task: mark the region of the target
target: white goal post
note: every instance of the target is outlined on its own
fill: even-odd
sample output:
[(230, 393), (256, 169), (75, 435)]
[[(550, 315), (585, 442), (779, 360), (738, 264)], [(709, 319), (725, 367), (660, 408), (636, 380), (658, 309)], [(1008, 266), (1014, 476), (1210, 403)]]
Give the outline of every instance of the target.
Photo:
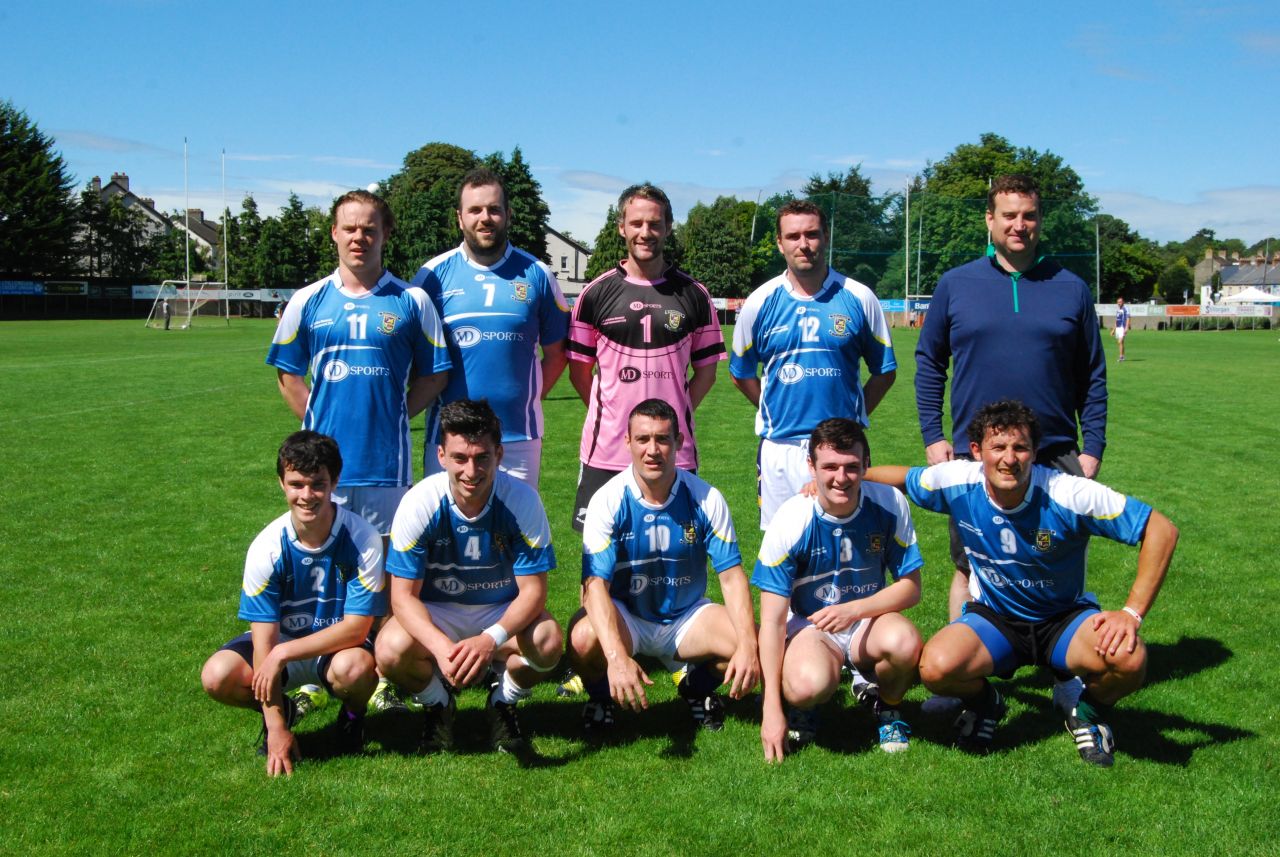
[(195, 326), (230, 326), (230, 306), (226, 283), (209, 281), (166, 280), (160, 286), (145, 324), (146, 328), (167, 330), (172, 329), (185, 330)]

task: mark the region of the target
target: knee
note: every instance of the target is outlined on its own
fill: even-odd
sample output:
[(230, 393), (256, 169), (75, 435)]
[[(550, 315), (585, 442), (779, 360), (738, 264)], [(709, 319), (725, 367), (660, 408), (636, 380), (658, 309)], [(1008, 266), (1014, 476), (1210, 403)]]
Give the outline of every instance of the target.
[(214, 700), (227, 704), (241, 704), (240, 693), (241, 685), (252, 679), (248, 668), (238, 656), (231, 658), (219, 656), (223, 653), (217, 653), (204, 664), (201, 673), (201, 683), (206, 694)]
[(1140, 680), (1145, 677), (1145, 673), (1147, 662), (1147, 651), (1144, 643), (1140, 639), (1132, 652), (1119, 651), (1114, 655), (1106, 655), (1106, 662), (1109, 670), (1125, 678), (1136, 678)]
[(923, 646), (919, 656), (919, 673), (921, 681), (927, 685), (943, 681), (949, 678), (957, 671), (959, 664), (953, 653), (945, 648), (931, 644)]
[(586, 658), (598, 645), (596, 635), (590, 621), (584, 615), (580, 615), (570, 624), (569, 643), (571, 653), (579, 658)]
[(339, 693), (358, 686), (363, 683), (369, 683), (375, 681), (374, 659), (368, 652), (360, 649), (341, 651), (334, 656), (330, 664), (328, 678), (335, 691)]
[(388, 633), (388, 628), (384, 627), (383, 631), (378, 635), (375, 645), (375, 660), (378, 669), (384, 673), (394, 673), (400, 670), (409, 647), (409, 638), (397, 629)]
[(882, 640), (883, 649), (887, 660), (899, 667), (913, 667), (920, 662), (923, 643), (920, 633), (912, 623), (904, 618), (890, 627)]
[(784, 698), (790, 703), (805, 708), (822, 703), (830, 698), (838, 681), (838, 671), (835, 683), (827, 672), (812, 665), (804, 665), (784, 672), (783, 687)]

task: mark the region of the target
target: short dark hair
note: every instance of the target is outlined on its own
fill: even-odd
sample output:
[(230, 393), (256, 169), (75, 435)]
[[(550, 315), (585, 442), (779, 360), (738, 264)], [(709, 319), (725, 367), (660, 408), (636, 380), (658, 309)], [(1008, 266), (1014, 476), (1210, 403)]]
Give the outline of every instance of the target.
[(854, 420), (842, 417), (824, 419), (812, 431), (809, 440), (809, 461), (816, 461), (816, 452), (819, 447), (825, 446), (838, 451), (850, 451), (860, 444), (862, 448), (863, 464), (868, 464), (870, 456), (869, 442), (863, 426)]
[(365, 190), (356, 189), (345, 193), (336, 199), (331, 207), (330, 216), (331, 221), (336, 223), (336, 214), (340, 207), (349, 202), (357, 202), (372, 205), (378, 214), (381, 225), (385, 234), (390, 235), (395, 229), (395, 219), (390, 207), (386, 201), (377, 195)]
[(967, 427), (967, 435), (970, 442), (981, 447), (983, 440), (990, 430), (999, 433), (1018, 428), (1026, 428), (1033, 450), (1038, 449), (1041, 438), (1041, 430), (1036, 414), (1019, 400), (1006, 399), (993, 403), (987, 404), (977, 412)]
[(653, 419), (669, 421), (675, 433), (680, 433), (679, 421), (675, 410), (666, 400), (655, 398), (651, 398), (641, 402), (630, 411), (627, 422), (627, 433), (629, 437), (631, 421), (639, 415)]
[(498, 174), (486, 167), (480, 167), (471, 170), (465, 174), (459, 186), (456, 209), (461, 212), (462, 204), (462, 192), (469, 187), (479, 187), (495, 185), (501, 190), (504, 208), (509, 209), (510, 207), (504, 182)]
[(997, 177), (992, 181), (987, 197), (987, 212), (995, 212), (995, 196), (1002, 193), (1022, 195), (1033, 197), (1036, 201), (1037, 211), (1040, 206), (1040, 192), (1038, 184), (1032, 176), (1025, 174), (1010, 174)]
[(653, 184), (645, 182), (633, 185), (627, 188), (620, 194), (617, 209), (619, 223), (623, 222), (626, 205), (634, 198), (645, 199), (659, 204), (663, 207), (665, 223), (670, 226), (674, 220), (672, 207), (669, 199), (665, 192)]
[(337, 442), (332, 437), (310, 430), (300, 430), (288, 436), (281, 445), (278, 451), (276, 466), (278, 477), (283, 479), (286, 469), (306, 475), (315, 475), (324, 467), (335, 484), (338, 480), (342, 469), (342, 459)]
[(787, 215), (816, 215), (819, 219), (821, 229), (825, 236), (830, 236), (830, 227), (827, 214), (822, 207), (808, 199), (796, 199), (788, 202), (778, 209), (775, 222), (775, 233), (779, 238), (781, 234), (781, 219)]
[(501, 422), (485, 398), (475, 400), (463, 399), (448, 403), (441, 408), (439, 417), (440, 429), (440, 445), (444, 445), (446, 435), (455, 435), (463, 437), (468, 443), (479, 443), (486, 438), (491, 439), (495, 447), (501, 445), (502, 433)]

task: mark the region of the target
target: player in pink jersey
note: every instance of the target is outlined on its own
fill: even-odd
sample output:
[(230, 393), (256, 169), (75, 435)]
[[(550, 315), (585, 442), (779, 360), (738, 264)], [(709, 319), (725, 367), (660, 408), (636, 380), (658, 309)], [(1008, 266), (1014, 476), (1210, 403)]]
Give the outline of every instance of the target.
[(662, 190), (646, 183), (627, 188), (618, 199), (619, 231), (626, 244), (627, 258), (585, 287), (574, 307), (568, 342), (570, 380), (588, 408), (580, 449), (581, 469), (573, 527), (581, 533), (590, 497), (611, 477), (631, 466), (625, 441), (628, 413), (640, 402), (654, 397), (669, 402), (677, 413), (686, 441), (677, 461), (679, 468), (697, 470), (698, 462), (693, 413), (714, 383), (717, 364), (727, 356), (716, 311), (706, 287), (664, 261), (663, 248), (672, 231), (673, 217), (669, 200)]

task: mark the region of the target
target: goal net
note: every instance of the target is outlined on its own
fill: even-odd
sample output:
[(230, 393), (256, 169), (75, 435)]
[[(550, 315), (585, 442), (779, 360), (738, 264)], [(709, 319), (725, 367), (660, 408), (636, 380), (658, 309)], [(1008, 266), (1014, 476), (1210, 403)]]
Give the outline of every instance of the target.
[(227, 326), (230, 322), (226, 283), (209, 281), (166, 280), (160, 286), (145, 325), (153, 329), (175, 329), (184, 330), (193, 327), (216, 326)]

